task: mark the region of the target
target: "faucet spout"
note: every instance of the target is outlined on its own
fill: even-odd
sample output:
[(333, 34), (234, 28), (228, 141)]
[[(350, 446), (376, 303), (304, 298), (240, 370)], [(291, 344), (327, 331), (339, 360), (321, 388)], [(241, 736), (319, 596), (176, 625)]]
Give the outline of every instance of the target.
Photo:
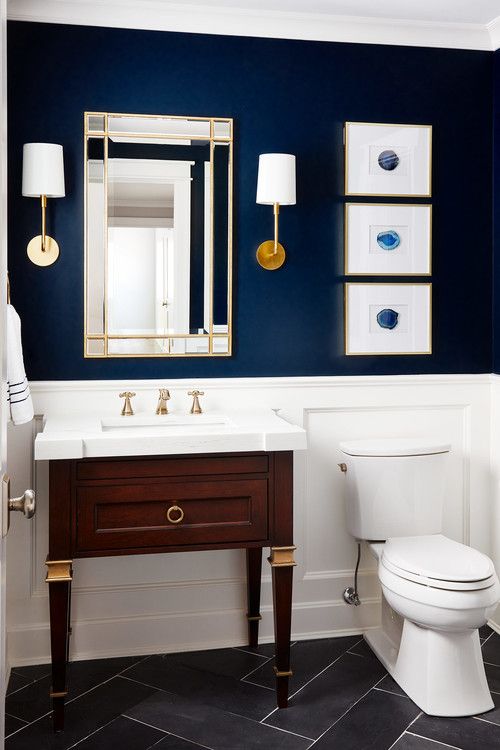
[(168, 389), (164, 388), (159, 388), (159, 397), (156, 412), (157, 415), (164, 415), (168, 414), (168, 409), (167, 402), (171, 397)]

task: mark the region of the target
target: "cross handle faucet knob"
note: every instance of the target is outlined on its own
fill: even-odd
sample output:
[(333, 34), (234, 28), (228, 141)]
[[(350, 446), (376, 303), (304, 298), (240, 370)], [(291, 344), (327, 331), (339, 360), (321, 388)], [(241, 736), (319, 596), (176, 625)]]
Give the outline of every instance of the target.
[(131, 398), (135, 396), (135, 392), (126, 391), (120, 394), (119, 393), (119, 397), (125, 399), (123, 407), (121, 413), (122, 416), (130, 416), (134, 414), (133, 409), (131, 403)]
[(193, 396), (193, 401), (192, 406), (190, 412), (192, 414), (201, 414), (202, 410), (199, 401), (199, 396), (203, 396), (205, 393), (198, 390), (193, 390), (188, 392), (188, 396)]

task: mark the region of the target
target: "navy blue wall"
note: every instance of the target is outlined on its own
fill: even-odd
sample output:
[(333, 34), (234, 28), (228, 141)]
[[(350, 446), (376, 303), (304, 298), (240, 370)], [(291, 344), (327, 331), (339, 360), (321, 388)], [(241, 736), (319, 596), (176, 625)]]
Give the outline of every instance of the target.
[[(491, 265), (492, 259), (492, 54), (485, 52), (241, 38), (23, 23), (9, 23), (9, 262), (13, 302), (23, 318), (27, 372), (30, 379), (126, 378), (460, 372), (490, 372), (492, 365)], [(82, 112), (86, 110), (225, 116), (235, 117), (235, 220), (234, 357), (225, 359), (131, 360), (83, 360), (83, 177)], [(343, 160), (342, 123), (347, 120), (433, 124), (434, 128), (433, 206), (434, 210), (434, 352), (433, 356), (349, 357), (343, 356), (342, 197)], [(56, 265), (43, 270), (30, 264), (25, 255), (25, 243), (40, 230), (37, 201), (21, 197), (22, 142), (38, 140), (64, 144), (68, 198), (50, 201), (50, 226), (62, 249)], [(256, 246), (272, 235), (272, 210), (254, 203), (258, 154), (267, 151), (287, 151), (297, 154), (298, 205), (281, 211), (280, 232), (288, 254), (286, 266), (274, 273), (261, 270), (254, 259)]]
[(494, 191), (493, 202), (493, 339), (493, 372), (500, 373), (500, 49), (494, 53), (494, 109), (493, 113), (494, 163), (493, 187)]

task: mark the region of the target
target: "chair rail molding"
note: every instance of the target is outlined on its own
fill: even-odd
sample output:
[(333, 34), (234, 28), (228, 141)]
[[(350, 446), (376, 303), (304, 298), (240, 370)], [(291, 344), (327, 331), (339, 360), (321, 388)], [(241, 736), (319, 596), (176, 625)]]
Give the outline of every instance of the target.
[(192, 3), (176, 3), (157, 0), (100, 0), (8, 0), (8, 18), (12, 20), (157, 30), (197, 33), (358, 43), (394, 45), (396, 38), (398, 46), (415, 46), (481, 50), (494, 50), (493, 41), (498, 41), (494, 21), (487, 26), (478, 23), (430, 22), (318, 13), (260, 10), (199, 5)]

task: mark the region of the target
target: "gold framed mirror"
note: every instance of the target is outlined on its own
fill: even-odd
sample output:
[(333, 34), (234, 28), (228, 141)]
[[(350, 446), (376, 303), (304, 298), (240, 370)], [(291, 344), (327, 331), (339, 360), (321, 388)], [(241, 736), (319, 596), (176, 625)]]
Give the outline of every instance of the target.
[(84, 112), (85, 217), (85, 301), (84, 356), (88, 358), (230, 356), (232, 332), (232, 221), (233, 187), (233, 120), (228, 118)]

